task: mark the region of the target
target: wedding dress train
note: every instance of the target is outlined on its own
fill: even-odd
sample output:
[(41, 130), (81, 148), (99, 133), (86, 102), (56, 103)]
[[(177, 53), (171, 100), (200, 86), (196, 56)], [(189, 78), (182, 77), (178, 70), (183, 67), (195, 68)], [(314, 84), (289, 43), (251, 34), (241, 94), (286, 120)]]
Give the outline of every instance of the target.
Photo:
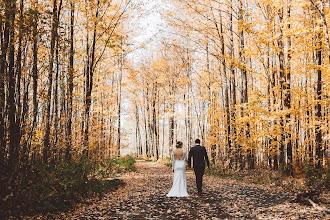
[(185, 170), (186, 172), (185, 166), (185, 162), (186, 154), (184, 151), (182, 157), (179, 161), (174, 155), (172, 151), (171, 155), (172, 163), (172, 167), (174, 171), (173, 184), (171, 189), (167, 195), (165, 196), (170, 197), (188, 197), (186, 179), (186, 175)]

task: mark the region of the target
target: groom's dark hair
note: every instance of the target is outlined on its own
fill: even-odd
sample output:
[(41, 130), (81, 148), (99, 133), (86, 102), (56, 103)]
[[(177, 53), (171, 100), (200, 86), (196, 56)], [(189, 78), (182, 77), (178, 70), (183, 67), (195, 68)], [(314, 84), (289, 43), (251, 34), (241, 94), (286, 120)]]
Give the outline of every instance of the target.
[(196, 144), (200, 144), (201, 140), (200, 142), (200, 139), (196, 139), (195, 142)]

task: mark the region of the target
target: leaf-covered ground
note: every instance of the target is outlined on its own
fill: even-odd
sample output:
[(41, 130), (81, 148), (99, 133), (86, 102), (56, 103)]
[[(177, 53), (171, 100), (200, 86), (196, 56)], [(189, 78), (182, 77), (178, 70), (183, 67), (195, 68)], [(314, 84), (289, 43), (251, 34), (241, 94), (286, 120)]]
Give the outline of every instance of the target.
[(201, 197), (196, 194), (194, 175), (192, 170), (187, 170), (187, 176), (188, 192), (191, 196), (187, 198), (167, 198), (166, 195), (171, 187), (172, 181), (172, 173), (170, 168), (155, 162), (137, 161), (137, 171), (133, 173), (124, 174), (121, 178), (125, 181), (126, 185), (118, 190), (107, 194), (100, 198), (92, 198), (78, 205), (68, 213), (61, 213), (45, 216), (47, 218), (52, 219), (227, 219), (309, 219), (330, 219), (330, 215), (310, 207), (290, 202), (295, 196), (279, 188), (239, 182), (234, 180), (222, 179), (210, 176), (204, 176), (204, 193)]

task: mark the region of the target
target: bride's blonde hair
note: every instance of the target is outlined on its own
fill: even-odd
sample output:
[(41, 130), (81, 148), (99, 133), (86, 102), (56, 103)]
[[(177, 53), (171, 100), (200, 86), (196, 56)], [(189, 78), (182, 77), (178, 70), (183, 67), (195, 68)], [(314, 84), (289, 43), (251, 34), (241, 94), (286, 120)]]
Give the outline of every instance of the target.
[(181, 148), (183, 144), (181, 141), (177, 141), (176, 146), (176, 148)]

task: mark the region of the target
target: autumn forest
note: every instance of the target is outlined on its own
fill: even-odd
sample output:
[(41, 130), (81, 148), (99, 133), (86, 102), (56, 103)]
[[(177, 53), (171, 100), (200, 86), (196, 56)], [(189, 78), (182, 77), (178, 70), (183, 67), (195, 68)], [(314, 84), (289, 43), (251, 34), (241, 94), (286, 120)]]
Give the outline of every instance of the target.
[[(330, 2), (323, 0), (167, 0), (150, 1), (146, 0), (0, 0), (0, 165), (4, 183), (19, 186), (22, 181), (12, 182), (12, 177), (35, 166), (57, 166), (64, 161), (76, 161), (87, 160), (100, 163), (129, 155), (133, 158), (156, 161), (166, 160), (177, 142), (182, 140), (185, 149), (191, 149), (196, 138), (200, 138), (208, 153), (212, 166), (231, 171), (266, 169), (278, 171), (288, 176), (297, 176), (302, 174), (307, 165), (322, 170), (329, 169), (330, 119), (330, 41), (329, 36)], [(9, 188), (2, 196), (11, 195)]]

